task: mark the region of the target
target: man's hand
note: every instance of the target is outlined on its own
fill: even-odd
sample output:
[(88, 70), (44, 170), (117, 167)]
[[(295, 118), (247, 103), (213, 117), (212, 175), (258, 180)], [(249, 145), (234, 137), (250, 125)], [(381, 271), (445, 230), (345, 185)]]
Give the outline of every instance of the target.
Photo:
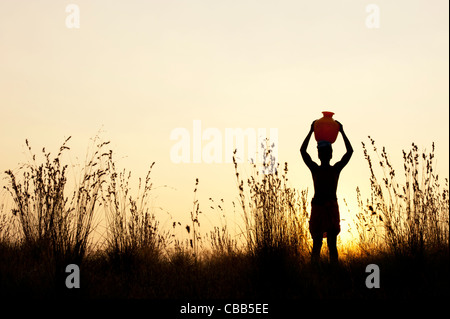
[(339, 124), (339, 132), (343, 133), (343, 126), (339, 121), (335, 121)]

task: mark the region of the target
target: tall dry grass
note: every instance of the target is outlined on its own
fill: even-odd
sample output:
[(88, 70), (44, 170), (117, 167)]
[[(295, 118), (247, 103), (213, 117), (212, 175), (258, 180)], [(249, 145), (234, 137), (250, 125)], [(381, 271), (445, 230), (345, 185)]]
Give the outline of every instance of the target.
[(9, 198), (9, 193), (5, 189), (1, 189), (0, 192), (0, 246), (5, 245), (5, 246), (14, 245), (16, 241), (17, 228), (17, 222), (12, 214), (8, 211), (9, 205), (8, 206)]
[[(181, 242), (170, 231), (164, 232), (149, 200), (154, 187), (151, 178), (152, 164), (146, 176), (139, 180), (137, 191), (127, 170), (117, 171), (111, 150), (106, 150), (107, 143), (97, 143), (88, 155), (72, 193), (67, 187), (68, 166), (63, 164), (63, 154), (68, 149), (67, 140), (54, 158), (43, 149), (44, 161), (40, 162), (34, 155), (29, 163), (7, 173), (8, 191), (15, 204), (12, 212), (0, 205), (0, 212), (7, 217), (0, 217), (0, 259), (8, 261), (0, 264), (0, 296), (59, 296), (68, 291), (64, 285), (66, 274), (61, 270), (69, 263), (83, 263), (81, 295), (86, 297), (141, 298), (265, 298), (346, 297), (381, 298), (403, 296), (438, 296), (448, 290), (448, 181), (442, 186), (435, 170), (434, 148), (428, 153), (419, 153), (417, 146), (403, 153), (404, 162), (403, 175), (395, 171), (385, 149), (379, 154), (372, 138), (370, 150), (364, 143), (363, 148), (370, 172), (371, 196), (366, 201), (358, 191), (359, 210), (357, 221), (359, 243), (366, 255), (348, 252), (338, 267), (326, 264), (309, 264), (310, 246), (308, 193), (290, 186), (287, 162), (281, 168), (266, 144), (262, 167), (254, 164), (250, 175), (243, 177), (242, 169), (234, 158), (234, 166), (239, 202), (233, 207), (242, 213), (243, 223), (241, 231), (244, 245), (237, 245), (236, 236), (230, 234), (223, 199), (216, 202), (210, 197), (211, 210), (224, 217), (207, 237), (200, 236), (207, 212), (202, 210), (198, 199), (199, 181), (195, 181), (194, 195), (188, 226), (174, 220), (172, 232), (180, 225), (188, 234), (188, 240)], [(106, 230), (105, 245), (96, 245), (96, 254), (87, 254), (95, 227), (94, 212), (106, 213)], [(367, 289), (364, 284), (366, 278), (365, 267), (370, 263), (377, 263), (382, 269), (382, 289)], [(396, 256), (423, 256), (426, 262), (417, 264)], [(59, 269), (59, 275), (46, 273), (48, 268)], [(48, 284), (52, 280), (63, 288), (55, 293), (55, 284)], [(209, 254), (204, 250), (208, 240), (212, 246)]]
[(112, 261), (121, 263), (132, 262), (137, 259), (142, 258), (160, 258), (164, 249), (169, 235), (159, 231), (159, 223), (149, 204), (149, 199), (153, 185), (151, 181), (151, 172), (155, 162), (151, 164), (147, 174), (144, 179), (139, 178), (137, 193), (133, 194), (130, 184), (131, 176), (131, 172), (127, 173), (125, 169), (121, 172), (117, 172), (112, 151), (108, 155), (108, 179), (103, 190), (103, 203), (106, 214), (107, 227), (106, 246), (106, 253)]
[[(369, 136), (372, 154), (366, 144), (362, 143), (365, 158), (369, 166), (371, 194), (369, 199), (364, 204), (359, 191), (357, 196), (360, 210), (358, 214), (358, 230), (361, 247), (365, 250), (375, 249), (388, 251), (396, 255), (417, 256), (422, 256), (427, 252), (448, 250), (449, 240), (449, 200), (448, 179), (445, 179), (443, 188), (435, 168), (435, 147), (433, 142), (430, 152), (419, 152), (418, 146), (413, 143), (409, 151), (403, 151), (403, 180), (399, 181), (398, 174), (394, 168), (384, 146), (380, 154), (374, 140)], [(382, 176), (377, 176), (373, 156), (375, 156)]]
[[(224, 203), (224, 199), (220, 199), (220, 203), (216, 205), (212, 198), (209, 198), (211, 204), (210, 208), (220, 214), (220, 226), (214, 226), (214, 230), (210, 232), (209, 240), (211, 244), (213, 254), (217, 256), (224, 255), (234, 255), (240, 252), (240, 247), (238, 247), (238, 242), (237, 238), (239, 234), (232, 235), (229, 230), (226, 214), (223, 207)], [(233, 202), (234, 211), (235, 209), (235, 203)]]
[(63, 165), (61, 159), (64, 151), (70, 148), (67, 146), (70, 136), (61, 146), (57, 155), (52, 160), (50, 152), (42, 150), (44, 161), (39, 163), (27, 139), (26, 144), (32, 160), (21, 166), (16, 174), (11, 170), (5, 171), (9, 180), (9, 185), (5, 187), (12, 196), (15, 206), (12, 210), (12, 214), (19, 224), (21, 245), (38, 257), (51, 260), (58, 264), (81, 263), (87, 251), (91, 232), (93, 228), (93, 216), (98, 200), (103, 179), (106, 172), (103, 162), (104, 155), (103, 151), (108, 142), (100, 142), (98, 138), (94, 139), (94, 147), (88, 154), (77, 185), (70, 198), (67, 194), (67, 173), (68, 165)]
[(283, 252), (297, 257), (309, 254), (308, 231), (307, 192), (303, 191), (299, 193), (296, 189), (288, 185), (288, 166), (286, 162), (280, 175), (279, 165), (272, 153), (273, 146), (261, 145), (264, 154), (262, 168), (253, 163), (253, 174), (244, 182), (240, 175), (236, 159), (233, 158), (235, 173), (238, 185), (240, 202), (244, 218), (247, 247), (248, 252), (254, 255), (279, 252)]

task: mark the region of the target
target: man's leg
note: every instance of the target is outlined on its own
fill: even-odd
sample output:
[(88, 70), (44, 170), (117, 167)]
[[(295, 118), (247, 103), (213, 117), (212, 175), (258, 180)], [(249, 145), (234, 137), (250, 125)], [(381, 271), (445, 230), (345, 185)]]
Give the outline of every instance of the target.
[(327, 236), (327, 245), (328, 245), (330, 261), (333, 262), (338, 262), (337, 240), (337, 235), (332, 233), (328, 233)]
[(317, 237), (313, 238), (313, 245), (311, 257), (311, 262), (318, 262), (320, 258), (320, 253), (322, 245), (322, 237)]

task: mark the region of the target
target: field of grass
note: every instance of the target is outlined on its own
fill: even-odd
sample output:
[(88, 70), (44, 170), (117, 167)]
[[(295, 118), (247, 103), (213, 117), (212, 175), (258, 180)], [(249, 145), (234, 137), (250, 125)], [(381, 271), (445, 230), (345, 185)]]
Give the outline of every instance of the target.
[[(32, 160), (26, 165), (6, 172), (8, 185), (5, 189), (14, 203), (13, 209), (7, 210), (2, 206), (0, 222), (0, 295), (4, 298), (114, 298), (208, 300), (226, 299), (249, 300), (285, 299), (294, 300), (333, 298), (384, 299), (449, 298), (449, 219), (448, 180), (443, 187), (434, 171), (434, 149), (428, 154), (420, 154), (416, 145), (404, 155), (404, 178), (400, 182), (383, 147), (380, 156), (374, 141), (370, 139), (370, 148), (362, 144), (370, 171), (371, 197), (364, 200), (358, 192), (359, 209), (356, 220), (358, 239), (352, 247), (339, 246), (340, 260), (338, 264), (328, 262), (326, 248), (319, 263), (310, 263), (311, 240), (308, 229), (309, 205), (306, 192), (289, 187), (287, 163), (273, 174), (261, 174), (256, 166), (253, 175), (243, 180), (235, 161), (235, 173), (240, 201), (235, 208), (241, 211), (245, 225), (243, 243), (237, 243), (230, 235), (226, 226), (216, 227), (207, 238), (200, 236), (199, 202), (194, 198), (190, 224), (186, 226), (187, 241), (176, 238), (174, 234), (161, 228), (147, 201), (152, 189), (151, 170), (139, 183), (138, 190), (131, 190), (129, 172), (116, 170), (113, 155), (107, 144), (96, 139), (77, 180), (77, 189), (67, 190), (67, 165), (61, 162), (61, 154), (66, 151), (69, 140), (64, 143), (55, 158), (44, 152), (44, 160), (41, 164), (29, 148)], [(107, 235), (102, 245), (93, 245), (92, 234), (96, 226), (94, 215), (100, 209), (107, 215)], [(80, 267), (80, 289), (67, 289), (65, 282), (68, 275), (64, 270), (69, 263)], [(367, 288), (368, 264), (377, 264), (380, 270), (380, 288)], [(264, 165), (272, 165), (270, 148), (266, 152)], [(377, 175), (374, 162), (379, 163), (380, 179)], [(194, 195), (197, 191), (198, 179), (195, 184)]]

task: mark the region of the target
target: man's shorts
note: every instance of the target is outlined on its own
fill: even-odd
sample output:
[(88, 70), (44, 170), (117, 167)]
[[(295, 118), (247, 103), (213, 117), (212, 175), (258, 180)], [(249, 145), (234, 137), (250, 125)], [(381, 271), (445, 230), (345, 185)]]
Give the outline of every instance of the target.
[(331, 234), (335, 235), (339, 234), (340, 230), (340, 218), (339, 209), (338, 205), (337, 200), (315, 201), (313, 200), (311, 204), (312, 205), (310, 221), (309, 222), (309, 228), (312, 238), (319, 238), (326, 237), (326, 234)]

